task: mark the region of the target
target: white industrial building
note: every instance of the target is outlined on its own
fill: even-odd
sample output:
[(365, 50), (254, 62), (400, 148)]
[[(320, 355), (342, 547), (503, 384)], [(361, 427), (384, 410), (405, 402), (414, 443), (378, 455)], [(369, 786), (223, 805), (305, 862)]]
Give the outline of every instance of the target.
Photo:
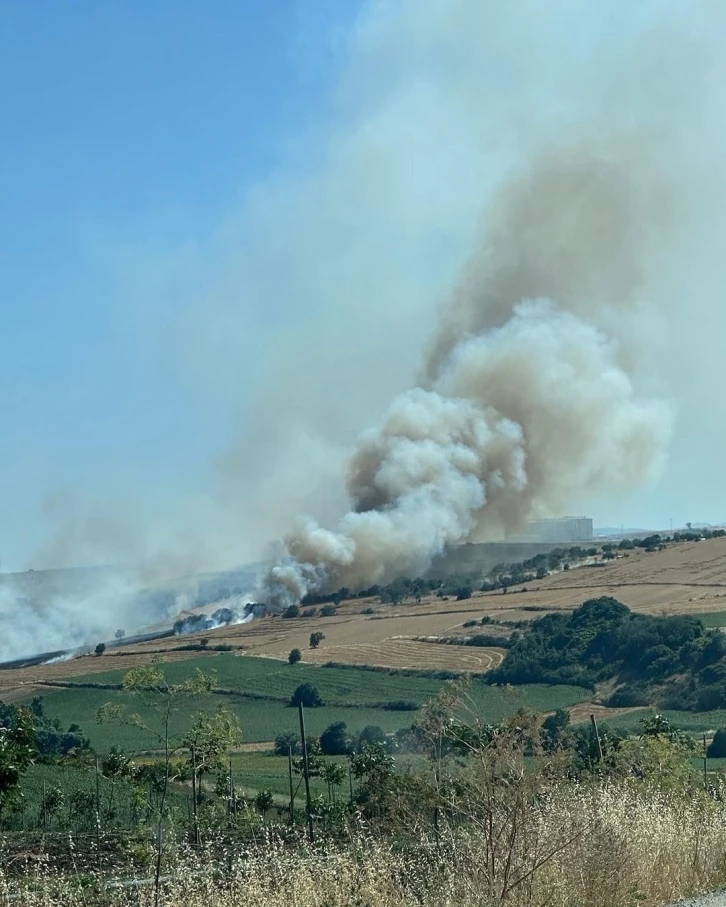
[(568, 516), (560, 518), (539, 520), (528, 522), (523, 532), (507, 537), (513, 541), (529, 541), (558, 543), (573, 542), (584, 542), (593, 540), (593, 519), (582, 516)]

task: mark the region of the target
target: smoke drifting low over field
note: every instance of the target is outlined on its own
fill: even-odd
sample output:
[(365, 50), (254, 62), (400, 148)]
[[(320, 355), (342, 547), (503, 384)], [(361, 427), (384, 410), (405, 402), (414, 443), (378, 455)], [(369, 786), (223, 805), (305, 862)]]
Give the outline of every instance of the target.
[(537, 164), (518, 183), (504, 188), (479, 255), (473, 260), (434, 337), (420, 385), (396, 397), (378, 426), (362, 434), (349, 463), (347, 488), (352, 507), (331, 530), (301, 518), (286, 539), (288, 559), (272, 568), (267, 580), (267, 596), (276, 602), (297, 599), (309, 591), (339, 585), (358, 587), (390, 578), (395, 574), (419, 574), (443, 548), (478, 536), (496, 538), (534, 514), (553, 514), (601, 491), (628, 491), (654, 476), (661, 465), (671, 427), (671, 412), (667, 402), (637, 393), (631, 371), (638, 347), (647, 346), (654, 316), (638, 303), (639, 249), (632, 247), (644, 203), (630, 183), (632, 175), (608, 155), (565, 152)]

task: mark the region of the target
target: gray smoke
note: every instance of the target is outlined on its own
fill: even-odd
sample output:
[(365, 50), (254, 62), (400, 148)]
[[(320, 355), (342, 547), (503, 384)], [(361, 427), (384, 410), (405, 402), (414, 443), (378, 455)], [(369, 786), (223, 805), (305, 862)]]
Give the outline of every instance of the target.
[[(340, 46), (346, 62), (326, 116), (266, 180), (251, 188), (208, 242), (191, 235), (168, 264), (154, 245), (124, 258), (127, 297), (140, 300), (142, 335), (159, 334), (159, 355), (181, 346), (195, 389), (229, 401), (230, 435), (239, 412), (241, 430), (201, 489), (189, 475), (167, 489), (162, 481), (120, 483), (119, 502), (99, 501), (100, 522), (76, 507), (55, 506), (61, 532), (34, 564), (130, 563), (134, 590), (176, 576), (268, 558), (266, 540), (284, 536), (286, 553), (254, 598), (288, 600), (312, 589), (371, 582), (398, 572), (419, 573), (447, 543), (498, 537), (530, 516), (554, 515), (593, 498), (615, 520), (620, 505), (610, 501), (659, 473), (672, 413), (662, 398), (680, 397), (682, 418), (653, 520), (713, 507), (726, 435), (721, 418), (723, 311), (721, 287), (726, 135), (720, 93), (726, 56), (723, 6), (706, 0), (613, 0), (607, 3), (475, 0), (371, 0)], [(157, 619), (157, 610), (137, 601), (120, 621), (119, 600), (133, 598), (112, 588), (81, 600), (58, 594), (20, 618), (21, 590), (1, 603), (8, 655), (63, 645)], [(679, 340), (663, 357), (666, 326)], [(175, 613), (193, 603), (180, 596)], [(691, 468), (696, 440), (700, 468)]]
[(659, 192), (638, 182), (639, 170), (611, 155), (567, 150), (537, 161), (517, 183), (505, 185), (488, 210), (488, 231), (433, 339), (420, 385), (396, 397), (378, 426), (361, 434), (349, 463), (347, 487), (351, 508), (331, 530), (310, 519), (301, 519), (285, 540), (288, 557), (269, 572), (266, 593), (276, 603), (301, 598), (305, 593), (339, 585), (356, 588), (401, 574), (420, 574), (445, 547), (477, 537), (499, 538), (532, 516), (557, 514), (572, 504), (606, 491), (625, 492), (652, 478), (661, 466), (672, 423), (669, 404), (637, 392), (638, 364), (658, 316), (639, 301)]

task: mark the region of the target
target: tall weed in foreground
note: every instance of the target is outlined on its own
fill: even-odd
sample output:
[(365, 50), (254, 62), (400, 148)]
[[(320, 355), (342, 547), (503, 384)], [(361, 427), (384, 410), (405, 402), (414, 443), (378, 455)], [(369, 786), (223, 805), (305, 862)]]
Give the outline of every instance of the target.
[[(726, 883), (726, 802), (687, 787), (673, 792), (627, 782), (615, 784), (560, 784), (525, 804), (517, 816), (518, 835), (511, 837), (511, 824), (499, 824), (511, 838), (502, 842), (492, 869), (491, 846), (482, 828), (447, 826), (443, 820), (435, 837), (413, 843), (382, 842), (357, 832), (347, 843), (310, 849), (303, 844), (284, 844), (269, 835), (252, 848), (230, 853), (211, 840), (202, 851), (179, 850), (177, 861), (162, 883), (160, 903), (172, 907), (392, 907), (489, 907), (502, 903), (516, 907), (619, 907), (662, 904), (695, 891), (713, 889)], [(111, 907), (149, 907), (154, 901), (153, 885), (115, 886), (119, 883), (79, 874), (56, 875), (51, 864), (36, 860), (21, 874), (8, 873), (0, 879), (0, 903), (32, 907), (76, 907), (102, 904)]]

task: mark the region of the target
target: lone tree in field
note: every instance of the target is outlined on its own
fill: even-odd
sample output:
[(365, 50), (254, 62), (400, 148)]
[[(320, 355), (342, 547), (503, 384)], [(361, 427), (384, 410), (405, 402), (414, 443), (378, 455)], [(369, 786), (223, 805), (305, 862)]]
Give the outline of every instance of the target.
[(99, 657), (103, 655), (106, 649), (105, 643), (101, 643), (97, 644), (95, 648), (95, 655)]
[(118, 640), (122, 640), (125, 636), (125, 630), (124, 630), (120, 628), (115, 631), (114, 637)]
[(315, 687), (311, 683), (307, 682), (298, 686), (295, 690), (291, 698), (291, 705), (296, 707), (301, 704), (308, 708), (320, 707), (324, 705), (324, 701)]
[(326, 639), (324, 633), (318, 631), (310, 634), (309, 644), (311, 649), (315, 649), (319, 646), (320, 642)]
[(302, 658), (302, 654), (300, 648), (293, 648), (290, 652), (288, 656), (288, 661), (291, 665), (299, 662)]

